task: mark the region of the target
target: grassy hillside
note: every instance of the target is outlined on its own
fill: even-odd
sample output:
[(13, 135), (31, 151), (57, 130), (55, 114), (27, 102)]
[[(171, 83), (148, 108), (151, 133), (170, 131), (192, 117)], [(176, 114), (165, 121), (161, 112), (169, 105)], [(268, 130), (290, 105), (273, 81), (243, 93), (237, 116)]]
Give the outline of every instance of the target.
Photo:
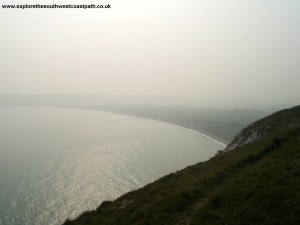
[(125, 224), (147, 225), (174, 224), (178, 225), (195, 224), (230, 224), (234, 225), (269, 224), (295, 225), (300, 223), (300, 106), (278, 112), (255, 123), (244, 130), (245, 133), (258, 129), (263, 126), (267, 126), (271, 128), (268, 134), (256, 142), (242, 146), (230, 151), (219, 154), (206, 162), (196, 164), (178, 172), (168, 175), (138, 190), (128, 193), (112, 202), (108, 201), (104, 202), (95, 210), (84, 213), (73, 221), (67, 220), (64, 225), (95, 224)]

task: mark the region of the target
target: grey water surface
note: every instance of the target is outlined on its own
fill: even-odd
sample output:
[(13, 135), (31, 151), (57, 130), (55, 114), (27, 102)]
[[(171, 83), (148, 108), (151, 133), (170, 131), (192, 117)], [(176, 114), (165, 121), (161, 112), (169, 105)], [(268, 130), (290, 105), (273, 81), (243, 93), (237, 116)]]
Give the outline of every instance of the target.
[(141, 187), (153, 181), (162, 176), (198, 162), (207, 160), (219, 150), (224, 148), (223, 144), (206, 136), (190, 130), (170, 124), (146, 119), (96, 111), (68, 109), (21, 107), (0, 107), (0, 225), (53, 225), (60, 224), (68, 218), (74, 218), (84, 211), (94, 209), (104, 200), (112, 200), (127, 192)]

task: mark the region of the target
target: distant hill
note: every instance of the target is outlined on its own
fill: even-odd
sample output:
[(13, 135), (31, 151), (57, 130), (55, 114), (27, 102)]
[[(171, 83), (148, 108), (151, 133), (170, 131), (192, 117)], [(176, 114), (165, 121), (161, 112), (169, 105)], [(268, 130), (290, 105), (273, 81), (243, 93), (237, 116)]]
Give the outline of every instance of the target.
[(203, 133), (212, 137), (226, 144), (229, 144), (236, 134), (238, 132), (247, 125), (264, 116), (268, 115), (271, 111), (264, 111), (244, 109), (227, 110), (205, 109), (184, 106), (168, 106), (146, 105), (101, 105), (92, 107), (92, 109), (124, 114), (157, 120), (179, 125)]
[[(102, 94), (46, 94), (6, 95), (0, 94), (0, 106), (6, 106), (10, 107), (14, 106), (31, 107), (48, 107), (71, 108), (75, 108), (93, 110), (98, 110), (152, 119), (167, 122), (188, 128), (210, 136), (226, 144), (228, 144), (241, 129), (260, 118), (267, 115), (276, 110), (270, 108), (261, 110), (237, 109), (230, 110), (214, 109), (210, 109), (202, 108), (196, 105), (190, 106), (178, 101), (177, 104), (165, 104), (169, 101), (166, 99), (147, 99), (137, 96), (106, 95)], [(163, 100), (164, 104), (159, 104), (159, 100)]]
[(163, 225), (167, 224), (182, 225), (206, 224), (211, 225), (251, 225), (255, 224), (272, 225), (300, 225), (300, 219), (300, 106), (280, 111), (262, 119), (245, 128), (226, 149), (208, 161), (191, 166), (177, 172), (168, 175), (140, 189), (128, 193), (113, 201), (105, 201), (97, 209), (84, 213), (73, 221), (67, 220), (64, 225), (96, 225), (106, 224), (125, 225), (129, 224), (136, 225)]

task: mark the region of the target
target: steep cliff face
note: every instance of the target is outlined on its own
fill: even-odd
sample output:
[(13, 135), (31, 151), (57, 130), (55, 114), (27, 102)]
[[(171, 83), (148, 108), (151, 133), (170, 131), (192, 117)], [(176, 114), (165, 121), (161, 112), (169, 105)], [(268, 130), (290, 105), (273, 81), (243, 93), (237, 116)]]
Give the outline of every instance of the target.
[(298, 106), (288, 110), (284, 110), (277, 112), (258, 121), (250, 125), (241, 131), (225, 149), (225, 150), (221, 152), (227, 152), (242, 146), (256, 142), (263, 138), (270, 133), (274, 131), (279, 131), (283, 129), (287, 129), (294, 126), (300, 122), (299, 119), (300, 107)]
[(234, 139), (226, 148), (224, 151), (224, 152), (232, 150), (236, 148), (244, 146), (244, 145), (254, 143), (254, 142), (259, 140), (267, 135), (271, 130), (271, 126), (265, 126), (258, 128), (252, 127), (250, 126), (240, 132)]

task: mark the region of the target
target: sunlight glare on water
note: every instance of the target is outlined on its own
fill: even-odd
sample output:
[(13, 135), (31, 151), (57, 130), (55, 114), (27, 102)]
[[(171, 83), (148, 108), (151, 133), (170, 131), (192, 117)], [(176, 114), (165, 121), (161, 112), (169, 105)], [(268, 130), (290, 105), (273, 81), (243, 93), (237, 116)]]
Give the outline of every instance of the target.
[(201, 161), (207, 160), (219, 150), (225, 148), (222, 144), (201, 134), (170, 124), (139, 118), (103, 112), (71, 109), (4, 107), (0, 107), (0, 225), (37, 225), (44, 224), (55, 225), (60, 224), (68, 218), (74, 218), (84, 211), (94, 209), (104, 200), (112, 200), (129, 191), (143, 186), (162, 176)]

